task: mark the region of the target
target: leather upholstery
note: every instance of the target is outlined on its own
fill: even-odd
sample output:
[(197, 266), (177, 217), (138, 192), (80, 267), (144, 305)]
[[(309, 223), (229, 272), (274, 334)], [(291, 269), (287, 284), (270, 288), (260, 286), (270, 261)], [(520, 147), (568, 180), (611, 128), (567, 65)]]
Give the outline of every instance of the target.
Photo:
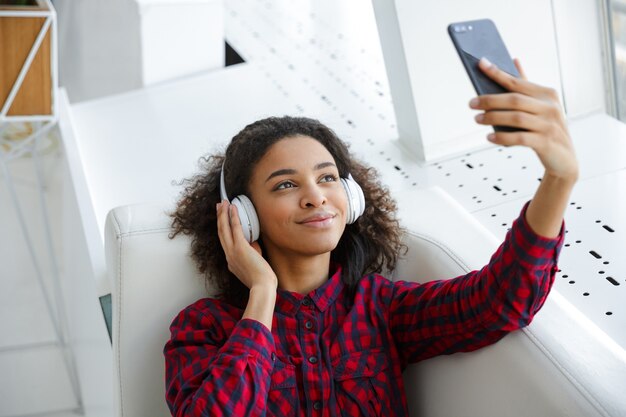
[[(438, 357), (410, 366), (404, 374), (411, 415), (424, 417), (555, 416), (626, 416), (626, 358), (623, 350), (611, 342), (554, 290), (531, 325), (507, 336), (496, 344), (474, 352)], [(163, 347), (169, 336), (169, 325), (178, 312), (196, 300), (208, 295), (203, 280), (188, 255), (190, 239), (184, 235), (168, 240), (169, 219), (164, 213), (170, 206), (145, 204), (114, 208), (107, 216), (105, 236), (106, 260), (113, 291), (113, 342), (116, 406), (118, 416), (170, 416), (165, 400)], [(433, 187), (398, 194), (397, 199), (409, 252), (388, 278), (421, 281), (454, 277), (485, 265), (500, 242), (455, 201), (439, 188)]]

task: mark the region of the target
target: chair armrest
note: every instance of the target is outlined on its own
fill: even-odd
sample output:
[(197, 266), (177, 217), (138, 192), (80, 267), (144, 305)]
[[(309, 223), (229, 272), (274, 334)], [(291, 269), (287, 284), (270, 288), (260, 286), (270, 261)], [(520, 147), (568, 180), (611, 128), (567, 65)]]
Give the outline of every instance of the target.
[(165, 212), (173, 207), (168, 204), (139, 204), (114, 208), (108, 213), (105, 226), (105, 245), (107, 272), (111, 281), (113, 322), (112, 330), (114, 371), (114, 400), (117, 416), (170, 416), (166, 403), (164, 378), (165, 370), (163, 348), (170, 336), (169, 325), (180, 310), (200, 298), (208, 296), (204, 281), (189, 256), (190, 240), (188, 236), (179, 236), (171, 241), (168, 237), (171, 222)]

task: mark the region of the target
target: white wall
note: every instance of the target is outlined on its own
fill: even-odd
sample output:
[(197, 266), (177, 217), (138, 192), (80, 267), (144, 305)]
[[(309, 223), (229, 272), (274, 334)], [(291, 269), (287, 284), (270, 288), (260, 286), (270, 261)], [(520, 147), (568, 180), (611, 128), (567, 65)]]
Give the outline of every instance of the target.
[(58, 17), (59, 66), (59, 85), (66, 87), (71, 102), (81, 101), (135, 89), (141, 87), (141, 57), (140, 38), (136, 34), (139, 15), (133, 1), (129, 0), (55, 0), (54, 4)]
[(59, 59), (60, 85), (66, 87), (71, 102), (78, 102), (140, 88), (144, 86), (224, 66), (225, 54), (223, 12), (223, 0), (56, 0), (54, 4), (58, 14), (59, 30)]
[(561, 70), (566, 110), (569, 118), (574, 118), (591, 113), (606, 112), (606, 99), (607, 95), (605, 79), (604, 55), (601, 32), (601, 16), (599, 10), (601, 0), (553, 0)]
[(505, 2), (494, 0), (477, 0), (470, 2), (459, 0), (447, 0), (435, 3), (416, 2), (409, 0), (373, 0), (394, 106), (401, 143), (419, 160), (429, 162), (447, 158), (473, 149), (492, 146), (484, 138), (492, 129), (480, 126), (473, 121), (474, 111), (468, 108), (468, 101), (476, 95), (445, 29), (450, 22), (488, 18), (495, 22), (512, 57), (520, 58), (530, 81), (554, 88), (561, 93), (568, 116), (573, 117), (605, 110), (605, 98), (599, 14), (597, 8), (601, 0), (512, 0)]

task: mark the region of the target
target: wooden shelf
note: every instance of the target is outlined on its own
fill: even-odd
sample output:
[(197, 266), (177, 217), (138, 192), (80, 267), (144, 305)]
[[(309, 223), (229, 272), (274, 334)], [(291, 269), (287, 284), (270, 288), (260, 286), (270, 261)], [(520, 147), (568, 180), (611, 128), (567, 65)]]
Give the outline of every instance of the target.
[[(0, 107), (4, 104), (40, 31), (46, 21), (46, 17), (32, 16), (0, 16), (0, 38), (2, 42), (0, 49)], [(52, 104), (51, 40), (52, 26), (49, 26), (42, 43), (14, 100), (7, 114), (9, 116), (52, 115)], [(34, 12), (40, 13), (49, 10), (45, 2), (41, 1), (36, 1), (34, 6), (18, 6), (0, 5), (0, 14), (5, 11)]]

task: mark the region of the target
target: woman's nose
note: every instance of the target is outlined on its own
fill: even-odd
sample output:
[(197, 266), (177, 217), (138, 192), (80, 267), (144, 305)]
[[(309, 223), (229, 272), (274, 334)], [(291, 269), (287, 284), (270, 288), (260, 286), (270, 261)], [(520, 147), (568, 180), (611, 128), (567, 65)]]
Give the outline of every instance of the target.
[(303, 208), (312, 207), (319, 207), (325, 204), (327, 200), (325, 194), (321, 188), (317, 184), (304, 188), (304, 193), (301, 200), (301, 205)]

